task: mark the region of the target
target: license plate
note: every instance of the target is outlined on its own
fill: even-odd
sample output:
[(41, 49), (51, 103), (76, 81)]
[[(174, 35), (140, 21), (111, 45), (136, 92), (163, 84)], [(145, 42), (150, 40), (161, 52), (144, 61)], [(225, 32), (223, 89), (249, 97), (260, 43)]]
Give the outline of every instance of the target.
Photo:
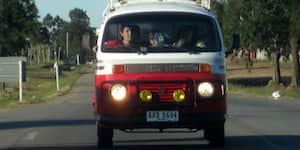
[(179, 112), (177, 111), (147, 111), (146, 116), (147, 122), (178, 122), (179, 120)]

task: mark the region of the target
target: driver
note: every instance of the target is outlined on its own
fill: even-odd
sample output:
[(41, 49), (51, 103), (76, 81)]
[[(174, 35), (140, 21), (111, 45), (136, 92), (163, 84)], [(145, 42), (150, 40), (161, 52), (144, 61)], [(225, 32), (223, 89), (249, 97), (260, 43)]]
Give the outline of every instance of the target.
[(134, 43), (133, 45), (132, 34), (132, 29), (130, 25), (121, 25), (119, 35), (120, 33), (121, 39), (122, 40), (111, 40), (104, 43), (104, 47), (118, 48), (122, 47), (126, 48), (130, 48), (133, 47)]

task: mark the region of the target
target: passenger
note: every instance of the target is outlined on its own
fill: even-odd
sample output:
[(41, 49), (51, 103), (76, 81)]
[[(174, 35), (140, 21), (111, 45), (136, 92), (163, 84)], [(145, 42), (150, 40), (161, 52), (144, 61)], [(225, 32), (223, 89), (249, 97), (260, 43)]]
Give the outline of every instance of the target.
[(104, 47), (116, 48), (120, 48), (122, 47), (126, 48), (130, 48), (134, 46), (136, 44), (133, 44), (132, 35), (132, 29), (130, 25), (121, 25), (120, 30), (120, 32), (121, 40), (111, 40), (104, 43)]
[(166, 33), (156, 32), (150, 32), (149, 35), (149, 39), (150, 47), (164, 47), (168, 46), (168, 42), (170, 38)]
[(175, 43), (173, 43), (173, 47), (180, 48), (186, 47), (190, 47), (192, 46), (193, 38), (193, 30), (188, 28), (189, 27), (185, 27), (180, 29), (179, 29), (176, 40), (175, 39)]
[(149, 39), (150, 47), (158, 47), (158, 39), (155, 38), (155, 32), (150, 32), (149, 35)]

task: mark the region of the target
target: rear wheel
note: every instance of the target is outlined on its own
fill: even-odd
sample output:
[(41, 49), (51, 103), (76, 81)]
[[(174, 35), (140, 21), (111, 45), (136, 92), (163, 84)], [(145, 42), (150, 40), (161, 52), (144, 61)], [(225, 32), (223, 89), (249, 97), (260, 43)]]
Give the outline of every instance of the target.
[(112, 142), (113, 134), (113, 130), (112, 128), (108, 128), (102, 127), (97, 121), (97, 133), (98, 139), (97, 144), (98, 148), (111, 148), (113, 145), (113, 140)]
[(225, 138), (224, 125), (220, 126), (222, 127), (212, 128), (208, 128), (204, 129), (204, 138), (208, 140), (210, 145), (216, 147), (224, 147), (225, 142)]

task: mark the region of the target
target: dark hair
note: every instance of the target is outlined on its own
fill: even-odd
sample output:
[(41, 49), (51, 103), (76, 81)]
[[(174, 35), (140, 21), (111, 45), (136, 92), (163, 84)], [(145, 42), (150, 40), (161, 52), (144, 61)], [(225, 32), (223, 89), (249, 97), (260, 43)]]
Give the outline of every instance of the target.
[(131, 28), (131, 25), (127, 24), (121, 24), (119, 27), (119, 31), (122, 32), (123, 32), (124, 28), (127, 27)]
[(194, 26), (189, 25), (185, 25), (179, 28), (177, 33), (176, 40), (177, 41), (181, 39), (183, 39), (187, 40), (185, 44), (190, 44), (195, 42), (196, 38), (197, 28)]
[(188, 36), (193, 34), (193, 30), (194, 30), (192, 26), (184, 26), (180, 28), (179, 28), (177, 36), (177, 39), (184, 38), (186, 39), (187, 37)]

